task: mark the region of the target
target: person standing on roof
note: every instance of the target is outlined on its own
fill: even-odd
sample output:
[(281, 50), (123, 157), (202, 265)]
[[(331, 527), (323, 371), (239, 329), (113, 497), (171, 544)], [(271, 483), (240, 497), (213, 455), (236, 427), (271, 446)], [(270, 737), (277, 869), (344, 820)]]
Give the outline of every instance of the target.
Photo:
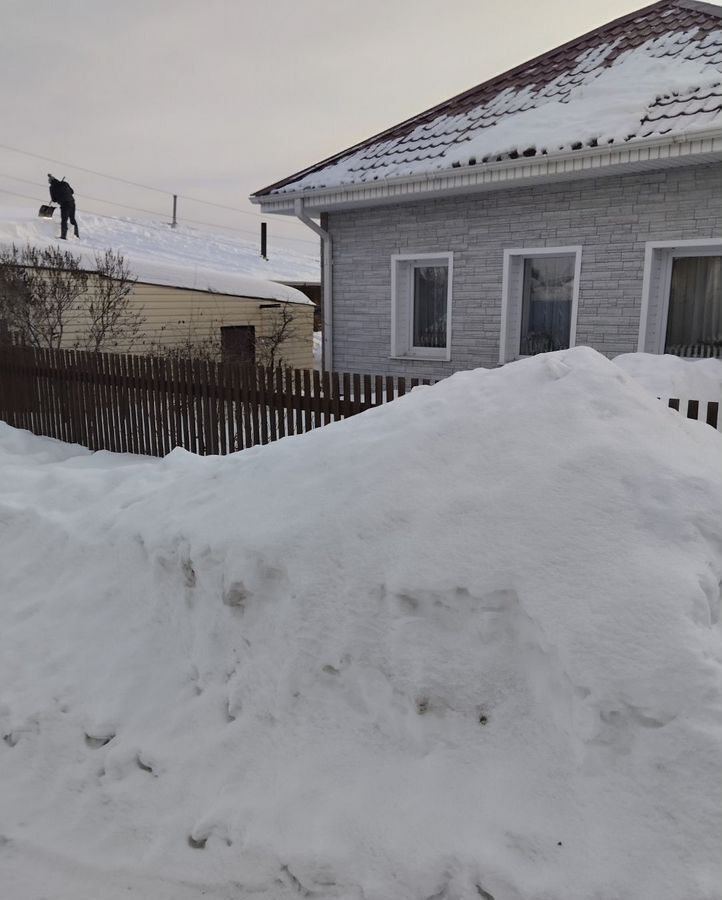
[(74, 235), (79, 238), (79, 231), (75, 216), (75, 207), (74, 192), (71, 186), (63, 179), (58, 181), (52, 174), (48, 173), (49, 188), (51, 201), (58, 203), (60, 207), (61, 215), (61, 239), (67, 239), (68, 220), (74, 227)]

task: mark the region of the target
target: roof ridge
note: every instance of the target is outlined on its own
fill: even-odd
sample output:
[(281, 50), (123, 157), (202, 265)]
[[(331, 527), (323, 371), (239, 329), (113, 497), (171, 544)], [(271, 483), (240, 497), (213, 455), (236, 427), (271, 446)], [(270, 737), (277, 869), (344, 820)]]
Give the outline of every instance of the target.
[(697, 11), (717, 16), (722, 18), (722, 6), (706, 2), (702, 2), (702, 0), (672, 0), (676, 5), (695, 11)]
[(446, 107), (451, 108), (468, 97), (544, 61), (548, 61), (560, 55), (576, 44), (582, 44), (591, 38), (603, 35), (606, 31), (617, 28), (625, 22), (636, 19), (658, 9), (681, 8), (722, 17), (722, 7), (697, 0), (655, 0), (655, 2), (627, 13), (531, 58), (433, 106), (393, 125), (295, 173), (254, 192), (253, 197), (265, 195), (283, 186), (294, 182), (313, 172), (324, 168), (364, 147), (378, 143), (393, 134), (398, 136), (406, 128), (415, 127), (434, 115), (441, 115)]

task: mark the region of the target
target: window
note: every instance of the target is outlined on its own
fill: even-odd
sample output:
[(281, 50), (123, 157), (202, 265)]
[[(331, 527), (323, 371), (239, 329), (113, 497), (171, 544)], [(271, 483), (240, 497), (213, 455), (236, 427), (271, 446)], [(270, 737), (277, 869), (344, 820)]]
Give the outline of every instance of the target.
[(644, 278), (638, 348), (639, 352), (666, 353), (690, 358), (709, 357), (722, 358), (722, 241), (717, 239), (651, 242), (646, 247)]
[(529, 257), (524, 259), (521, 329), (519, 355), (533, 355), (537, 353), (565, 349), (570, 346), (571, 313), (574, 276), (574, 258), (570, 256), (551, 257)]
[(718, 255), (673, 257), (672, 262), (664, 352), (677, 355), (707, 356), (711, 355), (722, 356), (722, 256)]
[(575, 342), (576, 316), (581, 256), (581, 247), (508, 250), (504, 254), (504, 279), (502, 289), (502, 335), (500, 347), (500, 363), (516, 358), (573, 347)]
[(425, 359), (450, 359), (452, 257), (451, 253), (412, 256), (400, 255), (392, 257), (392, 356)]

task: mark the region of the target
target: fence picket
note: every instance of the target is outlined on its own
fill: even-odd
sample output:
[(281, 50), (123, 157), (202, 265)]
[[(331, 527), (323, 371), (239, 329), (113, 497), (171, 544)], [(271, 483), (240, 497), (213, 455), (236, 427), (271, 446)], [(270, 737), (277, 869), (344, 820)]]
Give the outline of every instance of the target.
[(719, 402), (708, 402), (707, 406), (706, 423), (714, 428), (718, 428), (719, 418)]
[(232, 400), (233, 418), (233, 452), (244, 449), (243, 418), (243, 414), (240, 379), (241, 375), (241, 370), (236, 366), (227, 366), (227, 372), (229, 381)]
[(384, 398), (382, 402), (391, 402), (394, 398), (394, 381), (393, 376), (386, 376), (386, 389)]
[(339, 374), (336, 370), (330, 373), (331, 381), (331, 391), (332, 395), (331, 400), (331, 408), (333, 417), (333, 421), (339, 421), (341, 417), (340, 400), (340, 393)]
[(294, 369), (294, 396), (295, 418), (295, 430), (296, 434), (300, 434), (304, 433), (303, 413), (302, 402), (303, 397), (302, 390), (302, 374), (300, 369)]
[(118, 357), (110, 354), (94, 354), (98, 359), (99, 367), (101, 371), (105, 389), (105, 396), (109, 405), (107, 409), (108, 413), (108, 424), (110, 432), (107, 436), (109, 449), (118, 452), (123, 452), (123, 438), (124, 432), (119, 388), (117, 382), (117, 371)]
[(225, 424), (222, 418), (222, 412), (219, 369), (218, 363), (211, 361), (208, 366), (209, 372), (209, 393), (211, 400), (211, 426), (213, 431), (214, 453), (225, 455), (227, 450), (227, 444), (225, 432)]
[(243, 410), (243, 449), (253, 447), (253, 435), (251, 405), (250, 398), (249, 373), (247, 366), (242, 366), (239, 370), (239, 374), (241, 393), (241, 399)]
[(100, 408), (102, 412), (102, 435), (103, 445), (106, 449), (116, 452), (121, 452), (121, 433), (118, 398), (114, 387), (112, 375), (112, 359), (111, 355), (94, 353), (92, 355), (99, 377), (98, 391), (100, 399)]
[(48, 387), (51, 399), (52, 408), (51, 412), (52, 430), (52, 438), (61, 439), (62, 429), (62, 411), (60, 405), (59, 387), (57, 365), (57, 360), (49, 349), (43, 350), (43, 359), (48, 375)]
[(222, 367), (225, 395), (225, 402), (228, 436), (228, 452), (231, 453), (239, 449), (237, 435), (237, 425), (239, 420), (236, 419), (236, 400), (234, 388), (234, 375), (236, 367), (225, 363)]
[(332, 420), (332, 408), (331, 387), (329, 371), (325, 370), (321, 374), (321, 388), (323, 400), (322, 408), (323, 412), (323, 425), (329, 424)]
[(293, 435), (296, 433), (294, 419), (294, 399), (293, 370), (286, 367), (284, 375), (285, 396), (286, 400), (285, 405), (285, 420), (287, 435)]
[(271, 442), (277, 440), (278, 436), (276, 408), (277, 399), (276, 398), (274, 376), (274, 369), (268, 366), (265, 370), (265, 383), (267, 402), (267, 415), (269, 423), (269, 438)]
[(139, 454), (142, 452), (141, 447), (139, 398), (137, 388), (137, 383), (135, 367), (135, 357), (126, 354), (125, 359), (126, 372), (128, 379), (128, 395), (131, 426), (131, 442), (132, 452)]
[(103, 404), (101, 400), (102, 387), (101, 382), (101, 374), (94, 354), (87, 354), (83, 351), (84, 368), (83, 389), (83, 399), (82, 406), (86, 422), (87, 434), (87, 446), (92, 450), (107, 449), (103, 437), (104, 424), (103, 419)]
[(366, 410), (372, 407), (372, 400), (371, 375), (363, 375), (363, 404), (362, 409)]
[(353, 414), (351, 399), (351, 379), (349, 373), (343, 373), (342, 378), (342, 387), (341, 410), (342, 415), (345, 419)]
[(129, 416), (130, 411), (129, 406), (127, 382), (125, 368), (126, 355), (116, 355), (113, 360), (114, 381), (118, 408), (118, 415), (121, 429), (120, 444), (121, 452), (130, 452), (130, 446), (131, 430)]
[(184, 446), (183, 429), (183, 419), (181, 407), (181, 390), (180, 367), (177, 359), (172, 357), (167, 361), (168, 371), (168, 376), (170, 381), (172, 394), (172, 405), (173, 437), (171, 449)]
[(311, 431), (313, 426), (312, 421), (311, 390), (311, 384), (310, 371), (307, 369), (303, 369), (303, 401), (304, 423), (304, 432)]
[(71, 413), (72, 443), (83, 443), (80, 416), (80, 411), (82, 410), (81, 379), (80, 359), (77, 351), (69, 351), (70, 362), (71, 362), (69, 373), (71, 378), (70, 385)]
[(43, 357), (41, 351), (36, 351), (35, 355), (35, 366), (39, 405), (38, 412), (38, 426), (42, 435), (49, 435), (50, 430), (49, 419), (50, 406), (47, 391), (47, 381), (44, 374)]
[(185, 359), (182, 362), (185, 405), (185, 416), (188, 439), (187, 449), (194, 453), (199, 453), (197, 419), (196, 396), (194, 389), (193, 377), (194, 373), (191, 360)]
[(275, 405), (277, 417), (278, 431), (278, 439), (282, 438), (286, 436), (286, 423), (284, 384), (284, 371), (280, 365), (275, 370), (274, 376), (275, 382)]
[(313, 428), (317, 428), (322, 426), (321, 405), (321, 386), (319, 373), (316, 369), (311, 372), (311, 390), (312, 406)]
[(352, 414), (357, 414), (362, 410), (361, 403), (361, 379), (359, 374), (353, 374), (352, 380), (353, 388), (353, 395)]

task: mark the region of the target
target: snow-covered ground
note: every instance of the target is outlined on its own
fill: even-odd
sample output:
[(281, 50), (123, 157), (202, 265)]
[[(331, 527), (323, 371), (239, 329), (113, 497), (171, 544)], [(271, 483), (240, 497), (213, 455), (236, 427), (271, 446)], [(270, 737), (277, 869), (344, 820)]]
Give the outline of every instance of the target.
[(337, 425), (223, 458), (201, 458), (176, 450), (162, 461), (89, 452), (0, 426), (0, 891), (13, 900), (320, 898), (364, 900), (718, 900), (722, 807), (719, 802), (722, 714), (719, 606), (722, 575), (722, 436), (669, 410), (616, 366), (591, 350), (580, 348), (521, 361), (496, 370), (465, 372)]
[(81, 239), (74, 238), (70, 228), (68, 241), (59, 241), (59, 212), (57, 208), (53, 219), (39, 219), (36, 209), (0, 207), (0, 246), (44, 246), (55, 244), (82, 257), (88, 267), (92, 266), (95, 253), (110, 249), (123, 254), (133, 274), (139, 281), (244, 296), (258, 296), (304, 302), (304, 294), (276, 285), (267, 285), (268, 281), (295, 282), (318, 282), (321, 276), (318, 256), (286, 250), (273, 252), (267, 262), (260, 257), (258, 244), (186, 225), (172, 229), (165, 223), (105, 217), (84, 213), (81, 206), (77, 214)]

